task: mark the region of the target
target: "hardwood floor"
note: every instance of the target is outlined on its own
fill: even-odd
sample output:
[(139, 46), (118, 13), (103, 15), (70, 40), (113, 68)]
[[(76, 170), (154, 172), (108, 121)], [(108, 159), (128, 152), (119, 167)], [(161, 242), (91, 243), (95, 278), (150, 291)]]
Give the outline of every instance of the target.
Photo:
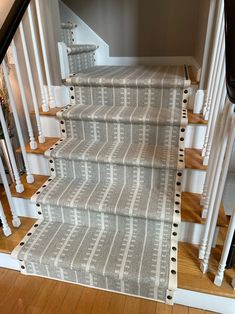
[(123, 295), (70, 284), (38, 277), (25, 276), (15, 271), (4, 269), (0, 269), (0, 314), (40, 313), (83, 314), (156, 314), (162, 313), (169, 314), (204, 314), (213, 312), (204, 311), (179, 305), (171, 306), (152, 301)]

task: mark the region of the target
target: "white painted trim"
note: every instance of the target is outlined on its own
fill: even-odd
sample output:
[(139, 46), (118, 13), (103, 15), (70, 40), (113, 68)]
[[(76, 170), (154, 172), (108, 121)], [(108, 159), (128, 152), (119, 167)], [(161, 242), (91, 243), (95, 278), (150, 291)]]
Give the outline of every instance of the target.
[(200, 89), (198, 89), (196, 93), (194, 105), (193, 110), (194, 113), (198, 114), (203, 112), (204, 105), (205, 91)]
[[(56, 103), (56, 107), (63, 107), (69, 104), (70, 103), (69, 92), (69, 87), (62, 85), (58, 86), (52, 85), (51, 88), (52, 93)], [(47, 90), (48, 90), (48, 86), (44, 85), (44, 89)]]
[(36, 208), (35, 203), (31, 202), (31, 200), (29, 199), (25, 199), (21, 198), (13, 197), (13, 202), (16, 209), (17, 214), (21, 217), (26, 217), (30, 218), (39, 219), (40, 218), (37, 212)]
[(61, 79), (65, 79), (69, 77), (70, 73), (69, 68), (68, 56), (67, 52), (67, 48), (66, 44), (62, 42), (58, 42), (58, 48), (60, 63), (60, 65)]
[(20, 271), (20, 266), (19, 261), (14, 258), (9, 254), (5, 253), (0, 253), (0, 267), (5, 268), (16, 270)]
[(217, 312), (224, 314), (234, 314), (235, 304), (235, 299), (231, 298), (223, 297), (217, 295), (207, 294), (189, 290), (181, 289), (177, 289), (175, 293), (174, 299), (174, 303), (206, 310)]

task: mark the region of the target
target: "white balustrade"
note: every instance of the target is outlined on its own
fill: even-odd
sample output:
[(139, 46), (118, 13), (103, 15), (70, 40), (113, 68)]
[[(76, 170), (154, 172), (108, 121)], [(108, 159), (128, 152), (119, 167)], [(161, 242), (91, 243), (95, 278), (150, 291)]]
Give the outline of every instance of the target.
[[(225, 54), (224, 38), (224, 34), (223, 32), (222, 41), (222, 42), (218, 56), (218, 65), (215, 72), (215, 79), (212, 89), (211, 87), (212, 92), (211, 101), (210, 99), (211, 104), (210, 109), (208, 123), (205, 138), (202, 152), (202, 156), (205, 156), (207, 150), (207, 156), (209, 156), (210, 150), (208, 147), (207, 149), (208, 143), (208, 141), (211, 146), (212, 136), (214, 132), (215, 123), (218, 111), (218, 107), (221, 103), (221, 99), (220, 98), (223, 91), (225, 92)], [(205, 162), (206, 163), (207, 161), (207, 157)]]
[(20, 93), (22, 101), (25, 117), (28, 130), (29, 137), (30, 141), (30, 148), (32, 149), (36, 149), (37, 147), (37, 143), (34, 136), (32, 125), (29, 112), (29, 107), (26, 98), (26, 96), (24, 88), (21, 74), (19, 66), (18, 58), (16, 48), (13, 40), (11, 45), (16, 69), (17, 78), (19, 86)]
[(45, 112), (49, 111), (49, 107), (48, 106), (44, 88), (42, 70), (39, 55), (39, 51), (37, 42), (35, 34), (36, 34), (31, 10), (31, 6), (29, 3), (28, 9), (28, 13), (30, 29), (33, 46), (34, 53), (36, 64), (39, 82), (39, 85), (41, 94), (42, 110)]
[(45, 142), (45, 138), (42, 130), (39, 111), (38, 105), (35, 88), (33, 79), (32, 72), (30, 64), (27, 46), (23, 28), (22, 21), (19, 26), (21, 38), (23, 50), (26, 66), (27, 73), (29, 81), (29, 84), (31, 92), (33, 105), (35, 113), (36, 123), (37, 123), (38, 135), (39, 133), (38, 139), (39, 143), (43, 143)]
[(206, 35), (204, 49), (203, 56), (202, 69), (201, 73), (199, 86), (195, 96), (195, 99), (193, 111), (195, 113), (201, 113), (203, 107), (205, 95), (205, 78), (207, 74), (209, 59), (210, 61), (210, 57), (209, 55), (212, 38), (213, 32), (213, 27), (215, 16), (216, 4), (217, 0), (210, 0), (210, 5), (208, 19)]
[(30, 170), (30, 168), (26, 151), (23, 135), (17, 110), (16, 108), (16, 104), (11, 86), (6, 66), (4, 59), (2, 62), (2, 66), (5, 80), (9, 96), (10, 103), (14, 119), (17, 132), (23, 158), (25, 166), (26, 174), (26, 178), (28, 183), (32, 183), (34, 182), (34, 178)]
[(219, 51), (221, 47), (222, 39), (222, 37), (224, 33), (224, 17), (223, 19), (224, 11), (224, 4), (222, 0), (220, 0), (217, 13), (215, 31), (214, 33), (215, 35), (212, 52), (211, 61), (207, 86), (206, 99), (205, 104), (203, 110), (204, 119), (208, 121), (208, 114), (210, 110), (211, 106), (211, 102), (213, 94), (213, 89), (215, 82), (217, 66), (218, 66), (218, 59)]
[(228, 256), (232, 242), (234, 234), (235, 228), (235, 207), (234, 205), (232, 216), (230, 220), (229, 226), (227, 232), (227, 233), (224, 245), (221, 257), (219, 264), (218, 270), (215, 277), (214, 282), (215, 285), (220, 286), (221, 286), (222, 282), (223, 282), (224, 274), (225, 269)]
[(12, 223), (14, 227), (19, 227), (21, 224), (20, 220), (16, 213), (16, 211), (13, 200), (12, 198), (10, 189), (8, 183), (5, 171), (2, 160), (1, 155), (0, 158), (0, 171), (2, 182), (3, 183), (6, 194), (10, 208), (12, 215)]
[(0, 202), (0, 217), (3, 227), (3, 232), (5, 236), (10, 236), (12, 233), (10, 228), (7, 222), (7, 220), (3, 210), (3, 207), (1, 201)]
[(48, 93), (48, 102), (50, 107), (53, 108), (56, 106), (55, 99), (53, 93), (51, 79), (51, 75), (50, 73), (48, 60), (47, 56), (45, 40), (44, 36), (43, 25), (42, 20), (40, 7), (39, 0), (35, 0), (37, 17), (38, 21), (39, 34), (40, 36), (42, 51), (43, 58), (45, 70), (47, 83)]
[[(222, 161), (222, 164), (218, 163), (218, 168), (220, 171), (220, 175), (215, 178), (213, 182), (213, 186), (212, 195), (215, 199), (214, 202), (210, 203), (210, 208), (212, 205), (212, 214), (208, 213), (207, 222), (205, 223), (210, 225), (208, 235), (204, 234), (202, 243), (200, 247), (200, 257), (203, 257), (203, 261), (201, 263), (201, 269), (204, 274), (208, 269), (208, 265), (214, 236), (217, 222), (218, 218), (219, 210), (223, 194), (225, 184), (229, 165), (232, 152), (235, 135), (235, 122), (234, 107), (231, 103), (229, 113), (227, 119), (228, 121), (227, 126), (227, 142), (225, 138), (226, 144), (224, 158)], [(219, 176), (219, 186), (216, 181)]]
[[(217, 116), (216, 126), (212, 144), (212, 151), (210, 155), (207, 172), (206, 171), (206, 176), (203, 188), (203, 191), (200, 204), (205, 207), (204, 208), (202, 212), (202, 218), (206, 218), (207, 216), (207, 211), (209, 204), (210, 194), (211, 190), (208, 190), (209, 185), (212, 188), (211, 184), (217, 170), (217, 164), (220, 153), (223, 136), (224, 130), (223, 126), (225, 125), (228, 114), (228, 111), (230, 107), (228, 102), (228, 104), (223, 107), (222, 105), (222, 110), (221, 114)], [(222, 115), (222, 117), (220, 120), (220, 115)]]
[(214, 166), (213, 171), (211, 175), (211, 180), (209, 183), (208, 191), (209, 199), (209, 206), (208, 210), (204, 204), (204, 211), (206, 208), (207, 214), (207, 219), (205, 224), (205, 228), (200, 247), (199, 254), (199, 258), (203, 260), (208, 240), (208, 236), (211, 228), (211, 221), (213, 213), (215, 203), (217, 195), (218, 188), (221, 183), (220, 180), (224, 158), (227, 146), (228, 138), (229, 121), (228, 117), (232, 117), (231, 116), (233, 112), (233, 107), (228, 100), (225, 106), (226, 109), (228, 106), (228, 109), (224, 111), (228, 114), (225, 119), (226, 122), (225, 125), (221, 125), (221, 130), (220, 132), (222, 135), (220, 139), (220, 143), (221, 145), (217, 148), (214, 162)]
[(13, 170), (15, 181), (16, 186), (16, 190), (18, 193), (22, 193), (24, 191), (24, 187), (21, 181), (19, 173), (17, 166), (15, 157), (11, 142), (8, 132), (8, 130), (3, 112), (2, 107), (0, 104), (0, 118), (1, 124), (3, 131), (4, 136), (6, 143), (7, 149), (9, 154), (10, 160)]

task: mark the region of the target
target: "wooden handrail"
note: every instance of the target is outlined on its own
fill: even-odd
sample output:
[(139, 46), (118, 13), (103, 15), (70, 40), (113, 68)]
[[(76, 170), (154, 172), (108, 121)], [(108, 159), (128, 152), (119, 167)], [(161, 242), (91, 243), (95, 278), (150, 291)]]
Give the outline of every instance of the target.
[(0, 63), (2, 63), (2, 61), (10, 44), (17, 29), (21, 21), (29, 3), (30, 3), (30, 0), (16, 0), (12, 6), (0, 30)]

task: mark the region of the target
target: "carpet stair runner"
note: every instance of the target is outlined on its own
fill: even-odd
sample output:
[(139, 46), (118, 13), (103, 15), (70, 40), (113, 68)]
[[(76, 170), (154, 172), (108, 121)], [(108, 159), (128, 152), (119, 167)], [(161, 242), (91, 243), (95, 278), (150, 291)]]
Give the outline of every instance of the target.
[(70, 22), (66, 22), (68, 23), (61, 23), (61, 40), (65, 43), (67, 47), (68, 59), (70, 74), (73, 75), (81, 71), (89, 68), (94, 66), (95, 62), (95, 52), (98, 47), (98, 46), (91, 44), (74, 44), (74, 29), (78, 26)]
[(190, 82), (187, 77), (187, 68), (183, 66), (161, 67), (115, 67), (95, 66), (67, 79), (65, 83), (70, 86), (71, 104), (57, 113), (63, 137), (45, 153), (50, 166), (52, 175), (31, 199), (36, 205), (38, 213), (42, 216), (14, 251), (13, 256), (21, 261), (22, 274), (37, 275), (152, 299), (172, 304), (175, 291), (177, 287), (177, 243), (180, 220), (182, 171), (184, 167), (184, 138), (187, 115), (188, 89)]

